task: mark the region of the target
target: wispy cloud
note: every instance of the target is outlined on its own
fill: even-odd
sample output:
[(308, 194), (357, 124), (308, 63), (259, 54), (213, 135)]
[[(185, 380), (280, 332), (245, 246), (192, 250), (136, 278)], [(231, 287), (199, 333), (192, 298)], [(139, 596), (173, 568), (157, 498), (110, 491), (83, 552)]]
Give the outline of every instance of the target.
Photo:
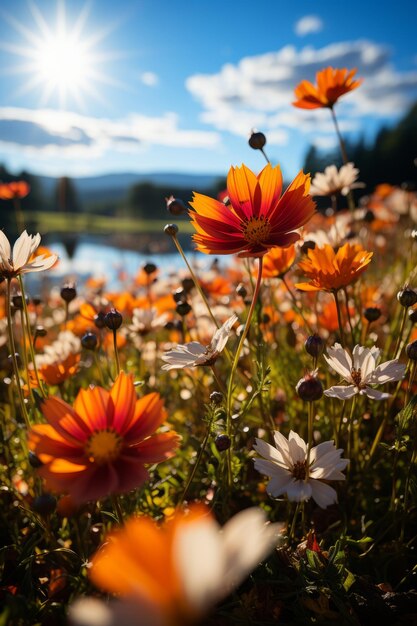
[(297, 35), (301, 37), (310, 34), (317, 33), (323, 30), (324, 25), (322, 19), (315, 15), (306, 15), (297, 21), (295, 25), (294, 30)]
[(141, 82), (147, 86), (152, 87), (153, 87), (159, 84), (159, 79), (158, 75), (153, 72), (149, 71), (145, 72), (143, 72), (140, 76), (140, 78)]
[(220, 135), (215, 131), (187, 130), (179, 129), (179, 119), (175, 113), (167, 113), (160, 117), (152, 117), (136, 114), (132, 114), (124, 118), (114, 120), (90, 117), (78, 114), (48, 109), (38, 110), (0, 107), (0, 144), (11, 146), (19, 146), (33, 153), (52, 155), (56, 153), (61, 157), (75, 154), (85, 158), (102, 154), (107, 151), (130, 152), (152, 145), (187, 148), (215, 148), (220, 142)]
[(342, 42), (315, 49), (309, 46), (298, 50), (293, 46), (286, 46), (275, 52), (243, 58), (236, 64), (226, 64), (216, 74), (199, 74), (189, 77), (186, 83), (187, 88), (203, 108), (201, 120), (219, 130), (227, 130), (237, 135), (246, 136), (252, 127), (265, 131), (282, 131), (278, 136), (281, 144), (289, 128), (299, 129), (316, 135), (334, 132), (327, 111), (321, 110), (309, 112), (297, 110), (291, 107), (294, 96), (294, 87), (303, 79), (314, 80), (316, 72), (326, 66), (358, 68), (358, 76), (364, 78), (363, 85), (347, 96), (337, 107), (344, 131), (355, 130), (364, 116), (369, 115), (387, 118), (401, 116), (417, 97), (417, 71), (398, 71), (391, 62), (391, 51), (387, 46), (362, 40), (353, 42)]

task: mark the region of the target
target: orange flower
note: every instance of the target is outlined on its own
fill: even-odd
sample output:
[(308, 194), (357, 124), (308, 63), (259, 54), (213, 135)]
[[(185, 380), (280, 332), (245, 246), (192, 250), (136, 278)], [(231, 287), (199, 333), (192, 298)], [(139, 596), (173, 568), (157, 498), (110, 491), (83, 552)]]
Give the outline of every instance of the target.
[(121, 372), (109, 392), (100, 387), (91, 387), (87, 390), (81, 389), (72, 407), (58, 397), (49, 397), (42, 403), (41, 410), (48, 423), (34, 426), (29, 433), (29, 446), (44, 464), (38, 471), (46, 481), (47, 487), (54, 491), (69, 493), (77, 504), (109, 495), (128, 491), (139, 486), (148, 479), (149, 475), (145, 465), (157, 463), (171, 457), (178, 443), (178, 437), (175, 432), (153, 433), (166, 418), (163, 402), (156, 392), (137, 399), (132, 376)]
[(341, 69), (337, 69), (328, 67), (316, 73), (317, 86), (306, 80), (302, 81), (295, 89), (295, 95), (297, 99), (293, 104), (294, 106), (305, 109), (326, 108), (332, 108), (340, 97), (361, 85), (362, 79), (354, 81), (353, 78), (357, 70), (353, 69), (349, 71), (345, 68)]
[(283, 276), (291, 267), (293, 265), (296, 255), (295, 246), (292, 245), (287, 248), (274, 248), (270, 250), (265, 254), (263, 262), (262, 274), (263, 278), (275, 278)]
[(197, 232), (193, 237), (199, 251), (208, 254), (230, 254), (237, 253), (244, 257), (261, 257), (273, 246), (287, 247), (299, 239), (299, 235), (294, 231), (306, 223), (314, 215), (315, 205), (309, 194), (310, 176), (300, 172), (282, 196), (282, 175), (279, 166), (273, 168), (269, 163), (257, 176), (245, 166), (230, 169), (227, 180), (227, 188), (230, 206), (202, 194), (194, 193), (191, 205), (195, 210), (190, 212), (191, 221)]
[(42, 380), (44, 380), (49, 385), (57, 385), (62, 383), (69, 378), (75, 375), (79, 368), (80, 354), (70, 353), (64, 360), (54, 363), (46, 363), (38, 367), (38, 372)]
[(312, 281), (309, 283), (297, 283), (295, 287), (304, 291), (335, 291), (352, 283), (362, 274), (371, 260), (373, 253), (366, 251), (358, 244), (353, 245), (346, 243), (335, 252), (333, 248), (329, 244), (313, 249), (309, 249), (307, 253), (308, 258), (298, 263), (299, 267), (307, 276)]
[(12, 181), (12, 182), (0, 184), (0, 199), (5, 200), (12, 200), (16, 198), (19, 199), (26, 197), (30, 193), (30, 188), (29, 184), (25, 181)]

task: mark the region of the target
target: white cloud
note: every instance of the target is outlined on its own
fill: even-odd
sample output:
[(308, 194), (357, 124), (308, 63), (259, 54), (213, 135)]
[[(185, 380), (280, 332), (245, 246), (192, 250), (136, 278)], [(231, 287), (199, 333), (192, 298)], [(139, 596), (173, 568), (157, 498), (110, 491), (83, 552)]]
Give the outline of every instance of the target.
[(307, 15), (297, 21), (295, 25), (294, 30), (297, 35), (301, 37), (308, 34), (317, 33), (323, 30), (323, 23), (322, 19), (315, 15)]
[(136, 114), (132, 114), (124, 118), (114, 120), (90, 117), (75, 113), (46, 109), (37, 110), (18, 108), (0, 108), (0, 144), (19, 147), (36, 154), (67, 156), (97, 157), (109, 150), (114, 150), (125, 153), (140, 150), (147, 146), (152, 145), (187, 148), (201, 148), (212, 149), (220, 144), (220, 135), (215, 131), (187, 130), (180, 130), (178, 116), (174, 113), (167, 113), (160, 117), (152, 117)]
[(141, 82), (147, 86), (152, 87), (156, 86), (159, 82), (159, 78), (157, 74), (156, 74), (152, 72), (148, 71), (141, 74), (140, 77)]
[(253, 126), (267, 134), (279, 132), (287, 133), (290, 128), (309, 133), (315, 137), (334, 133), (328, 110), (302, 111), (290, 106), (294, 99), (294, 88), (303, 78), (314, 82), (316, 72), (327, 66), (357, 68), (357, 76), (365, 79), (361, 87), (347, 95), (337, 106), (339, 121), (344, 132), (357, 130), (364, 115), (387, 117), (400, 117), (417, 97), (417, 71), (397, 71), (391, 61), (391, 52), (388, 47), (368, 41), (361, 40), (353, 42), (340, 42), (316, 49), (310, 46), (298, 50), (293, 46), (286, 46), (277, 51), (255, 56), (242, 58), (237, 64), (226, 64), (216, 74), (199, 74), (188, 77), (186, 87), (202, 106), (201, 120), (219, 130), (226, 130), (240, 136), (246, 136)]

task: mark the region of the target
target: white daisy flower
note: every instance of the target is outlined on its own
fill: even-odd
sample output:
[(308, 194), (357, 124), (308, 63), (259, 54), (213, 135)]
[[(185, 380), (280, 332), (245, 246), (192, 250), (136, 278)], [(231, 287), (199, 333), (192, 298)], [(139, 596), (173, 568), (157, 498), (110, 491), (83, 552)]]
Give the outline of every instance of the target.
[(267, 491), (274, 499), (285, 493), (290, 501), (301, 502), (312, 498), (322, 509), (337, 502), (337, 494), (335, 490), (323, 481), (334, 480), (346, 480), (342, 472), (346, 467), (349, 461), (341, 458), (342, 449), (336, 449), (333, 441), (327, 441), (311, 448), (309, 458), (307, 458), (307, 445), (304, 440), (291, 430), (288, 440), (278, 431), (274, 431), (275, 448), (261, 439), (257, 439), (254, 448), (262, 458), (254, 459), (255, 469), (271, 478), (267, 486)]
[(233, 326), (238, 319), (236, 315), (233, 315), (216, 331), (209, 345), (204, 346), (198, 342), (194, 341), (183, 344), (179, 344), (174, 348), (165, 353), (161, 358), (166, 364), (162, 366), (162, 370), (167, 370), (208, 365), (212, 365), (216, 360), (225, 347)]
[(396, 359), (377, 365), (381, 351), (375, 346), (368, 348), (358, 345), (354, 347), (352, 355), (337, 342), (333, 347), (328, 349), (328, 356), (324, 355), (328, 365), (340, 375), (349, 384), (333, 386), (323, 393), (327, 396), (347, 400), (357, 394), (365, 395), (371, 399), (382, 400), (389, 398), (391, 394), (378, 391), (370, 386), (401, 380), (405, 375), (406, 365), (401, 363)]
[(359, 172), (351, 161), (338, 170), (335, 165), (331, 165), (325, 168), (324, 173), (317, 173), (313, 178), (310, 189), (310, 195), (315, 196), (329, 196), (341, 193), (346, 196), (351, 189), (360, 188), (366, 186), (362, 183), (356, 182)]
[(4, 232), (0, 230), (0, 274), (8, 278), (12, 278), (21, 274), (31, 272), (37, 272), (49, 269), (54, 265), (58, 258), (54, 253), (49, 256), (39, 255), (31, 260), (32, 256), (40, 245), (41, 237), (39, 233), (33, 236), (28, 234), (26, 230), (22, 233), (15, 243), (12, 251), (10, 243)]

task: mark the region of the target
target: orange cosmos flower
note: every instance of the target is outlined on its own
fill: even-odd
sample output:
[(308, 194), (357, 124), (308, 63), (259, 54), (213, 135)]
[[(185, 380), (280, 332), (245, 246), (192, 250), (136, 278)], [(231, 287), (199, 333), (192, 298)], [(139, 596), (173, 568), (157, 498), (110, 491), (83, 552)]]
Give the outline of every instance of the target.
[(296, 255), (295, 246), (292, 245), (287, 248), (273, 248), (265, 254), (263, 262), (262, 274), (263, 278), (278, 278), (284, 275), (290, 269), (294, 262)]
[(353, 245), (346, 243), (335, 252), (333, 248), (329, 244), (313, 249), (309, 249), (307, 253), (308, 258), (298, 263), (299, 267), (310, 279), (311, 283), (297, 283), (295, 287), (304, 291), (335, 291), (352, 283), (362, 274), (371, 260), (373, 253), (366, 251), (358, 244)]
[(295, 95), (297, 99), (293, 104), (296, 107), (305, 109), (326, 108), (332, 108), (339, 98), (343, 95), (355, 89), (361, 85), (362, 80), (352, 80), (357, 70), (355, 69), (349, 70), (345, 68), (339, 69), (328, 67), (316, 73), (317, 86), (306, 80), (302, 81), (295, 89)]
[(4, 200), (8, 200), (19, 199), (26, 197), (30, 192), (30, 188), (29, 184), (25, 181), (12, 181), (12, 182), (0, 184), (0, 199)]
[(49, 397), (42, 403), (41, 410), (48, 423), (34, 426), (29, 433), (29, 446), (44, 464), (38, 471), (46, 481), (47, 487), (54, 491), (69, 493), (76, 503), (99, 499), (108, 495), (128, 491), (137, 487), (150, 477), (144, 464), (154, 464), (171, 457), (178, 443), (178, 437), (175, 432), (153, 433), (166, 418), (163, 402), (156, 392), (137, 399), (132, 376), (121, 372), (109, 392), (100, 387), (81, 389), (72, 407), (58, 397)]
[(299, 235), (294, 231), (307, 223), (315, 211), (315, 204), (309, 194), (310, 176), (300, 172), (282, 196), (282, 174), (279, 166), (273, 167), (269, 163), (257, 176), (244, 165), (230, 169), (227, 180), (227, 188), (230, 204), (226, 205), (205, 195), (194, 193), (191, 205), (194, 209), (190, 214), (192, 223), (197, 232), (193, 237), (199, 251), (208, 254), (230, 254), (237, 253), (242, 257), (262, 257), (270, 247), (287, 247), (299, 239)]

